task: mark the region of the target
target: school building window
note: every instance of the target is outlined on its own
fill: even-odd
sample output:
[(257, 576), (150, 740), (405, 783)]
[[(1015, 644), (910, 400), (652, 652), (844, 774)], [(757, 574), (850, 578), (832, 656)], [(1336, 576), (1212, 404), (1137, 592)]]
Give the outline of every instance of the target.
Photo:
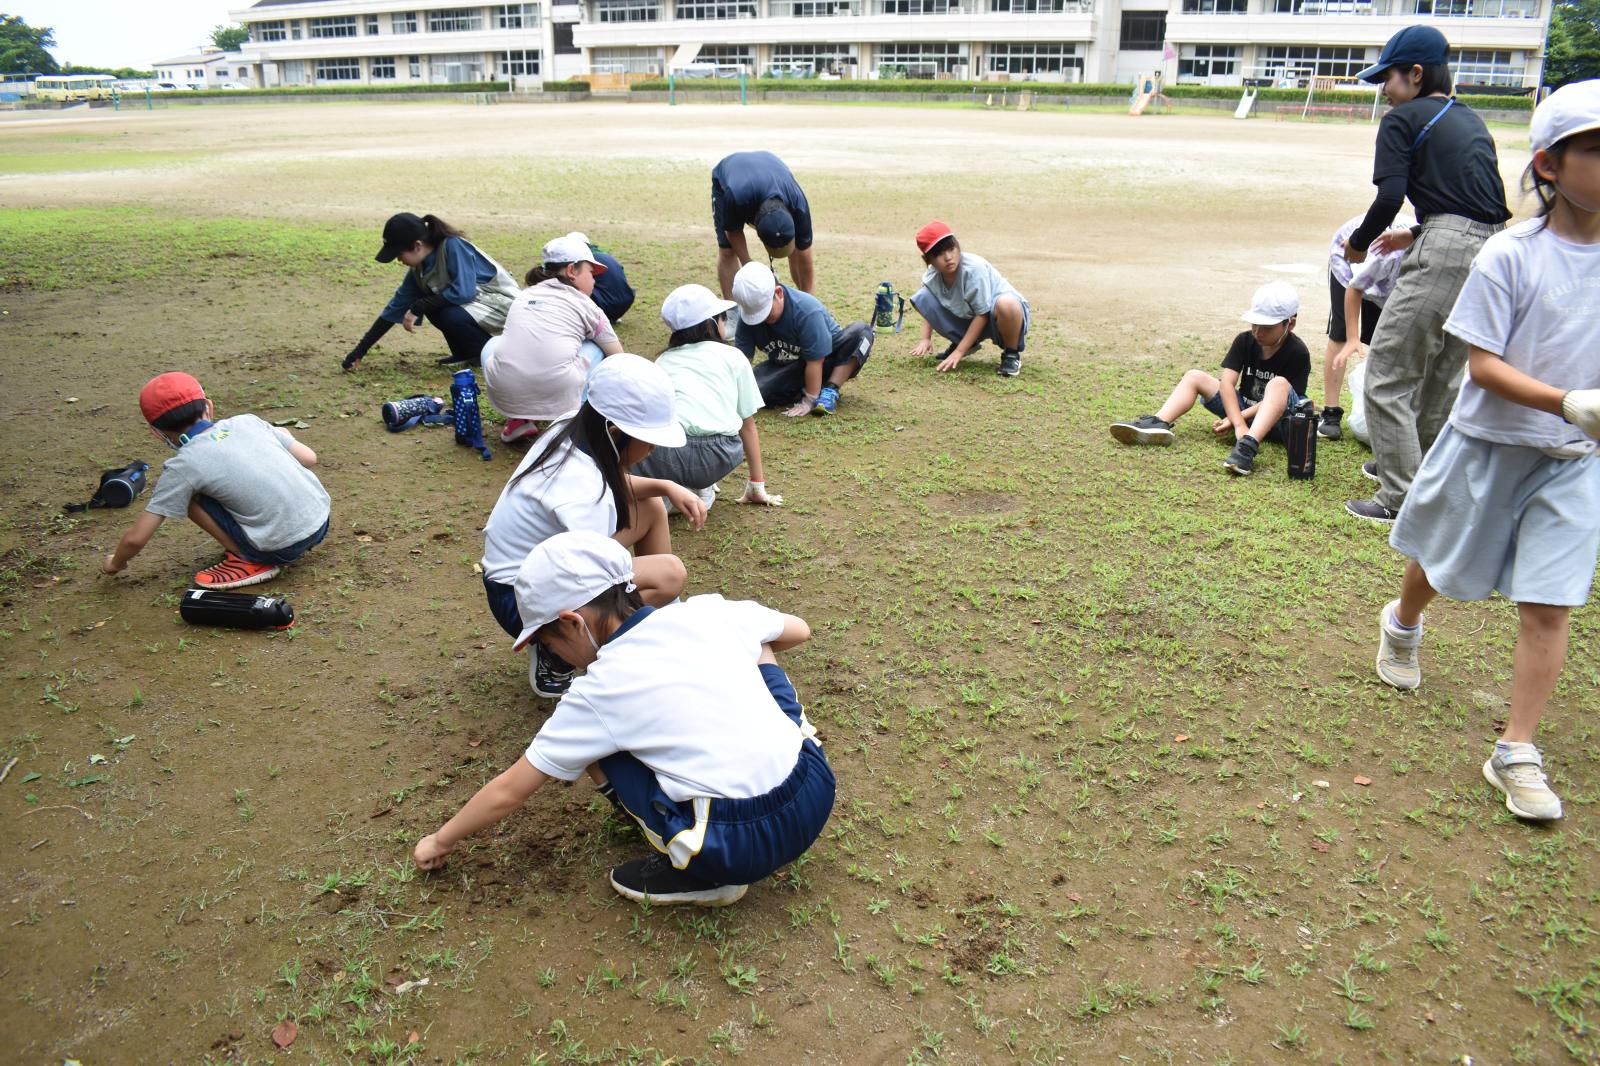
[(754, 68), (754, 45), (715, 45), (701, 47), (695, 63), (708, 63), (723, 66), (742, 66), (748, 68)]
[(282, 20), (257, 23), (253, 25), (251, 35), (254, 40), (261, 42), (275, 42), (287, 40), (287, 24)]
[(1514, 53), (1510, 51), (1488, 50), (1460, 50), (1451, 53), (1448, 58), (1456, 83), (1463, 86), (1502, 86), (1519, 87), (1523, 85), (1523, 65), (1514, 61)]
[(528, 29), (537, 28), (540, 23), (540, 5), (536, 3), (499, 4), (495, 9), (495, 23), (497, 29)]
[(636, 73), (659, 74), (663, 72), (662, 50), (654, 48), (635, 48), (617, 47), (613, 48), (596, 48), (591, 50), (591, 68), (597, 71), (611, 73)]
[(316, 39), (354, 37), (358, 35), (356, 18), (352, 16), (315, 18), (309, 20), (309, 33), (311, 38)]
[(443, 9), (428, 12), (428, 30), (435, 33), (448, 32), (472, 32), (482, 30), (483, 20), (479, 9), (467, 8)]
[(581, 54), (581, 48), (575, 45), (573, 38), (573, 27), (575, 23), (568, 22), (564, 23), (558, 22), (553, 25), (553, 52), (557, 55), (572, 55)]
[(1404, 14), (1430, 15), (1440, 17), (1512, 18), (1535, 18), (1539, 16), (1539, 0), (1407, 0), (1401, 5)]
[(408, 75), (411, 80), (418, 80), (421, 78), (421, 69), (422, 71), (420, 56), (413, 55), (408, 58)]
[(281, 69), (283, 84), (293, 86), (307, 84), (307, 65), (305, 60), (291, 60), (283, 63)]
[(1092, 0), (991, 0), (991, 11), (996, 13), (1033, 14), (1086, 13), (1092, 10)]
[(391, 15), (391, 34), (414, 34), (418, 32), (418, 22), (416, 12), (396, 12)]
[(1243, 46), (1202, 44), (1180, 46), (1178, 80), (1204, 80), (1214, 76), (1231, 76), (1236, 73)]
[(674, 9), (674, 18), (679, 19), (704, 20), (718, 20), (756, 17), (757, 11), (755, 0), (728, 0), (724, 3), (717, 0), (678, 0)]
[(941, 73), (950, 74), (967, 62), (964, 46), (953, 44), (931, 43), (888, 43), (875, 46), (874, 57), (881, 77), (926, 77)]
[(597, 21), (603, 23), (618, 23), (656, 21), (660, 19), (661, 8), (657, 0), (596, 0), (595, 11)]
[(361, 79), (360, 59), (351, 58), (349, 59), (338, 59), (316, 60), (315, 65), (315, 78), (317, 82), (357, 81)]
[(500, 53), (497, 64), (498, 74), (502, 79), (517, 75), (539, 75), (541, 71), (541, 52), (536, 49), (531, 50), (513, 50)]
[(1165, 40), (1166, 12), (1140, 11), (1125, 11), (1121, 13), (1120, 36), (1120, 47), (1124, 50), (1160, 50)]
[(959, 10), (959, 0), (880, 0), (880, 13), (888, 15), (923, 15), (944, 14)]
[(1356, 74), (1370, 64), (1369, 49), (1356, 47), (1279, 46), (1263, 48), (1258, 55), (1258, 65), (1269, 71), (1269, 76), (1322, 77), (1353, 81)]
[(298, 21), (290, 22), (290, 37), (293, 41), (302, 39), (302, 24)]
[(392, 80), (396, 78), (396, 62), (394, 56), (381, 56), (370, 59), (370, 77), (374, 80)]
[(1247, 0), (1183, 0), (1182, 11), (1187, 14), (1247, 14)]
[(485, 69), (483, 53), (466, 53), (464, 54), (440, 54), (429, 57), (429, 81), (436, 83), (464, 83), (484, 80)]
[(794, 43), (774, 46), (771, 66), (784, 68), (809, 67), (812, 73), (842, 73), (845, 68), (857, 66), (858, 56), (854, 46), (843, 44), (814, 43)]
[(366, 35), (378, 35), (380, 31), (379, 28), (379, 17), (374, 14), (370, 14), (365, 17), (364, 31)]
[(1062, 73), (1069, 70), (1083, 71), (1083, 59), (1076, 44), (1066, 43), (1046, 44), (1001, 42), (987, 45), (987, 69), (993, 73), (1006, 73), (1016, 75), (1032, 75), (1044, 73)]
[(826, 17), (859, 15), (861, 11), (859, 0), (770, 0), (769, 7), (770, 17), (778, 18), (785, 17)]

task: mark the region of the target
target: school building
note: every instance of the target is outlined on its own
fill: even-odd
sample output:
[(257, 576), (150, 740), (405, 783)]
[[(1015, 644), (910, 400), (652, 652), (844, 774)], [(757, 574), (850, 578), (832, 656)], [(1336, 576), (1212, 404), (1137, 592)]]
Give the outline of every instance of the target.
[(737, 66), (755, 75), (868, 78), (897, 76), (1127, 83), (1159, 70), (1170, 83), (1240, 85), (1247, 77), (1303, 86), (1312, 77), (1346, 80), (1377, 57), (1386, 38), (1402, 27), (1422, 20), (1438, 27), (1451, 41), (1459, 84), (1509, 89), (1536, 85), (1552, 0), (560, 0), (465, 6), (458, 0), (261, 0), (230, 15), (251, 32), (236, 68), (248, 69), (250, 85), (288, 85), (482, 81), (499, 79), (560, 80), (595, 73), (638, 76), (681, 70), (727, 73)]

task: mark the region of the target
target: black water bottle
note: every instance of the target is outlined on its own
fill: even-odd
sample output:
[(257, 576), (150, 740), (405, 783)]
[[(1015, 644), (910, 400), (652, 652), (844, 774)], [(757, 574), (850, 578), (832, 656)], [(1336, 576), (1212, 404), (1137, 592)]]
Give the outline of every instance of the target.
[(282, 596), (253, 595), (191, 588), (184, 593), (180, 605), (180, 615), (188, 623), (202, 625), (212, 625), (246, 629), (286, 629), (293, 625), (295, 618), (294, 610)]
[(1292, 479), (1302, 480), (1314, 478), (1316, 467), (1317, 431), (1318, 420), (1313, 402), (1309, 399), (1302, 399), (1286, 418), (1285, 440), (1288, 454), (1288, 476)]

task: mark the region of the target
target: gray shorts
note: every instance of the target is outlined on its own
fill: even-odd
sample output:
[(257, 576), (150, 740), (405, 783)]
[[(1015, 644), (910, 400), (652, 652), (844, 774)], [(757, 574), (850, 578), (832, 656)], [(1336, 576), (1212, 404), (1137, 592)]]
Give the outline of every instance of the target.
[(676, 448), (656, 448), (632, 469), (639, 476), (669, 480), (698, 491), (719, 482), (745, 460), (743, 442), (737, 434), (721, 435), (689, 436), (683, 446)]
[(1587, 601), (1600, 549), (1600, 458), (1595, 453), (1581, 459), (1555, 459), (1534, 448), (1494, 443), (1470, 437), (1447, 424), (1424, 459), (1391, 534), (1390, 545), (1422, 566), (1432, 587), (1454, 600), (1482, 600), (1495, 591), (1513, 602), (1578, 607)]

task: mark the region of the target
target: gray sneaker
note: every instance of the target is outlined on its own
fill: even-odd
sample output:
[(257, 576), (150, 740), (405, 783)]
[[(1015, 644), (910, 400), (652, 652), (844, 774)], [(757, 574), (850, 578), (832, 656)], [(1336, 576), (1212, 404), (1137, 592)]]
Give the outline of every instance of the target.
[(1517, 744), (1512, 750), (1502, 751), (1498, 745), (1495, 752), (1483, 765), (1483, 777), (1504, 794), (1506, 809), (1520, 818), (1543, 821), (1560, 819), (1563, 813), (1560, 800), (1548, 786), (1542, 767), (1542, 755), (1533, 744)]
[(1002, 351), (997, 369), (997, 374), (1006, 377), (1014, 377), (1020, 375), (1021, 365), (1020, 353), (1011, 349), (1006, 349)]
[(1408, 631), (1400, 627), (1392, 615), (1400, 601), (1395, 600), (1385, 605), (1380, 615), (1380, 644), (1376, 660), (1376, 671), (1383, 681), (1398, 689), (1409, 690), (1419, 687), (1421, 680), (1418, 649), (1422, 641), (1423, 632), (1421, 623), (1413, 630)]
[(1131, 421), (1113, 423), (1110, 428), (1111, 435), (1121, 443), (1134, 445), (1170, 445), (1174, 439), (1171, 424), (1155, 416), (1146, 414)]

